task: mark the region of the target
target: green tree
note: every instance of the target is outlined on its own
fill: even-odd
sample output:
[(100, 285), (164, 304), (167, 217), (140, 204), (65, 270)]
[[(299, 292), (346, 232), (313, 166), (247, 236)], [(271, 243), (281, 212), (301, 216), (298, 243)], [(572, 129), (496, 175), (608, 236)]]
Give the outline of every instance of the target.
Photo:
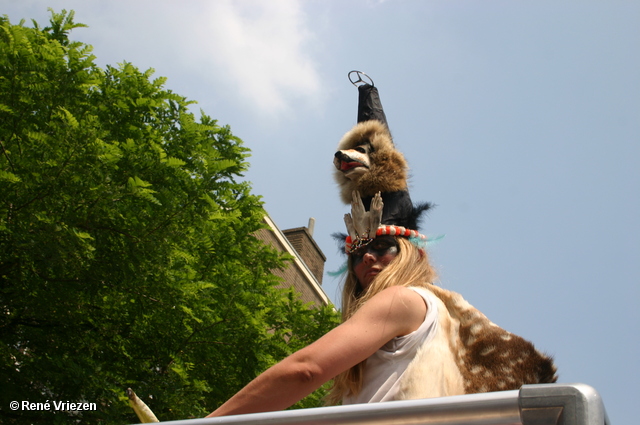
[[(273, 288), (279, 282), (269, 271), (283, 265), (287, 259), (252, 236), (262, 225), (263, 205), (248, 183), (237, 180), (247, 168), (248, 149), (225, 127), (203, 113), (198, 121), (188, 109), (192, 102), (163, 88), (164, 78), (152, 79), (153, 70), (142, 72), (129, 63), (103, 69), (95, 65), (91, 46), (68, 39), (70, 30), (84, 25), (73, 23), (73, 12), (53, 13), (49, 27), (13, 25), (6, 16), (0, 19), (0, 410), (4, 423), (129, 423), (137, 421), (126, 401), (124, 390), (131, 386), (162, 420), (198, 417), (211, 411), (268, 366), (321, 335), (336, 324), (337, 318), (331, 307), (310, 310), (292, 293)], [(12, 411), (7, 407), (12, 400), (36, 402), (61, 401), (96, 403), (96, 411)], [(317, 406), (321, 391), (298, 405)]]

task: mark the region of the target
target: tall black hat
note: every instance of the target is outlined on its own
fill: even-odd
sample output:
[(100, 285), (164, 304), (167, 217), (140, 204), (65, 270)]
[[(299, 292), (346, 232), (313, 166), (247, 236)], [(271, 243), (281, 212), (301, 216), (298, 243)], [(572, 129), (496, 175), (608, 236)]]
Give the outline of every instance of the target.
[[(420, 215), (432, 206), (428, 203), (413, 204), (407, 189), (394, 191), (383, 191), (378, 195), (365, 196), (355, 195), (352, 201), (352, 213), (347, 215), (345, 219), (349, 233), (346, 244), (348, 252), (368, 243), (377, 235), (386, 234), (426, 239), (418, 230)], [(358, 89), (358, 123), (374, 120), (381, 122), (388, 130), (387, 120), (383, 109), (378, 90), (369, 76), (359, 71), (351, 71), (348, 78)], [(378, 225), (373, 224), (377, 220)]]
[[(349, 74), (350, 81), (357, 87), (359, 92), (357, 121), (358, 123), (370, 120), (377, 120), (388, 126), (386, 118), (379, 95), (378, 90), (374, 85), (373, 81), (369, 76), (362, 72), (358, 71), (351, 71)], [(365, 82), (366, 78), (369, 82)]]

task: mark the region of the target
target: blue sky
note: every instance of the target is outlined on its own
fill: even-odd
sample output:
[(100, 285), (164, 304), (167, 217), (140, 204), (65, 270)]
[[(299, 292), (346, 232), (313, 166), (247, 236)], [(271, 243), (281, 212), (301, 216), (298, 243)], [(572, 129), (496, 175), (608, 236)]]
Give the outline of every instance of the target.
[[(48, 23), (47, 8), (76, 10), (76, 20), (90, 27), (73, 31), (72, 38), (93, 45), (100, 66), (128, 61), (141, 69), (154, 68), (157, 76), (168, 77), (167, 88), (198, 102), (196, 106), (232, 129), (252, 151), (251, 168), (246, 176), (280, 229), (306, 226), (310, 217), (316, 218), (315, 238), (327, 257), (326, 270), (337, 270), (343, 260), (329, 234), (343, 230), (342, 216), (348, 209), (340, 203), (332, 175), (332, 157), (339, 139), (356, 121), (357, 91), (346, 78), (353, 68), (369, 73), (378, 88), (395, 142), (411, 164), (411, 198), (437, 204), (423, 224), (423, 234), (447, 236), (431, 248), (431, 258), (439, 271), (441, 286), (459, 292), (497, 324), (528, 339), (556, 358), (561, 382), (589, 384), (601, 393), (613, 424), (637, 422), (634, 405), (640, 397), (640, 309), (640, 3), (630, 0), (571, 1), (371, 0), (172, 1), (0, 0), (0, 11), (16, 23), (22, 18)], [(339, 281), (325, 275), (323, 287), (331, 298), (337, 301)]]

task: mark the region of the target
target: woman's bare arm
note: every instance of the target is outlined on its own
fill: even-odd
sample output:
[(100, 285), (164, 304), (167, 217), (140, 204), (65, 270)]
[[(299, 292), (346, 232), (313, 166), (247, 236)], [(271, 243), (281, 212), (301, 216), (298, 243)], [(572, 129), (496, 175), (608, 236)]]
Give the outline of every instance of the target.
[(225, 403), (207, 417), (231, 415), (280, 410), (287, 408), (308, 395), (338, 374), (363, 361), (394, 337), (408, 334), (418, 328), (423, 321), (426, 314), (426, 306), (420, 295), (409, 289), (397, 286), (386, 289), (369, 300), (347, 321), (334, 329), (312, 344), (286, 358), (260, 375)]

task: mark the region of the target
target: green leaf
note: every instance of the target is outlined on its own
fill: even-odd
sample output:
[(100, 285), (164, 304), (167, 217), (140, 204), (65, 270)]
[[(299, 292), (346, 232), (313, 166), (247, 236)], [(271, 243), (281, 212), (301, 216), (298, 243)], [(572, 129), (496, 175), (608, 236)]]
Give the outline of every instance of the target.
[(170, 167), (181, 167), (187, 164), (186, 163), (186, 162), (180, 159), (172, 157), (169, 157), (161, 161)]
[(67, 124), (73, 128), (78, 128), (79, 124), (77, 120), (73, 115), (73, 114), (63, 107), (59, 107), (61, 113), (60, 116), (66, 124)]
[(17, 183), (21, 181), (20, 177), (10, 172), (6, 171), (0, 170), (0, 180), (5, 181), (11, 183)]

